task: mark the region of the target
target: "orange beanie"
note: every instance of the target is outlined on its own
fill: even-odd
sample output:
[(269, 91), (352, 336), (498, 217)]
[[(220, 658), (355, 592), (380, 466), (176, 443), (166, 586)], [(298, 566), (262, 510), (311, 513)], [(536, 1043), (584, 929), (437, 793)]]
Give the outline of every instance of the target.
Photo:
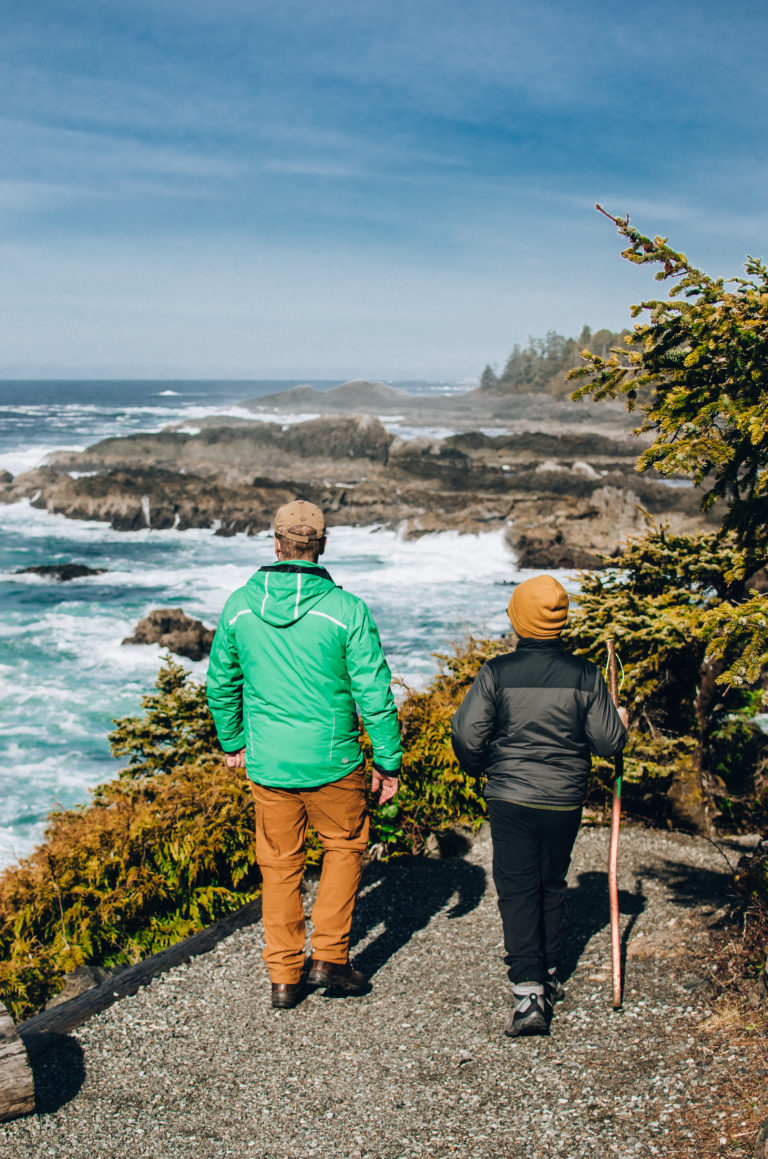
[(567, 593), (557, 579), (548, 575), (541, 575), (526, 580), (515, 587), (508, 605), (508, 614), (514, 629), (519, 636), (548, 639), (558, 637), (566, 623), (569, 602)]

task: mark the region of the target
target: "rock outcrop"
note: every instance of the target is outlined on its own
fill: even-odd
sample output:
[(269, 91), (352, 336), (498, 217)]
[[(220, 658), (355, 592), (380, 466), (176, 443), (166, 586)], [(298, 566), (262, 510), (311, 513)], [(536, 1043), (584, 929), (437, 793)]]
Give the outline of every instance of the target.
[(254, 474), (290, 475), (299, 463), (319, 471), (341, 472), (347, 463), (381, 464), (386, 462), (393, 437), (373, 415), (357, 415), (318, 419), (286, 425), (264, 422), (242, 422), (231, 426), (231, 420), (223, 420), (220, 426), (205, 425), (196, 433), (169, 429), (155, 434), (140, 433), (100, 441), (83, 452), (59, 452), (48, 456), (47, 465), (56, 470), (83, 472), (102, 472), (106, 470), (140, 471), (148, 467), (155, 470), (220, 478), (231, 484), (249, 482)]
[(103, 574), (108, 570), (103, 568), (92, 568), (86, 565), (70, 563), (63, 563), (59, 564), (31, 566), (15, 570), (15, 574), (35, 574), (45, 578), (50, 578), (60, 582), (66, 582), (85, 577)]
[(469, 533), (503, 527), (523, 567), (597, 567), (604, 556), (614, 557), (628, 536), (639, 534), (653, 521), (666, 520), (675, 534), (701, 530), (717, 520), (719, 512), (701, 513), (698, 492), (687, 486), (671, 487), (656, 478), (635, 473), (638, 443), (620, 426), (604, 431), (468, 431), (447, 437), (405, 438), (393, 435), (374, 414), (347, 414), (282, 425), (270, 422), (221, 420), (221, 426), (210, 421), (197, 433), (175, 430), (103, 440), (84, 451), (53, 454), (43, 467), (0, 482), (0, 503), (27, 498), (33, 505), (74, 518), (106, 521), (116, 530), (211, 528), (219, 535), (265, 531), (277, 506), (295, 497), (307, 498), (327, 511), (329, 526), (381, 524), (400, 528), (408, 538), (448, 529)]
[(206, 627), (202, 622), (188, 617), (181, 608), (154, 609), (148, 616), (139, 621), (133, 635), (122, 640), (122, 645), (135, 645), (158, 644), (175, 654), (183, 656), (195, 661), (202, 659), (210, 653), (214, 630)]

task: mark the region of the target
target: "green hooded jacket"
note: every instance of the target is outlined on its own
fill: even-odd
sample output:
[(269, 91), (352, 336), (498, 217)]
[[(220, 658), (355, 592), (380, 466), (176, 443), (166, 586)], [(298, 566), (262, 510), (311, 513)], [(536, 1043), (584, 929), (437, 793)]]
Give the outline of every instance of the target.
[(309, 788), (337, 781), (359, 766), (363, 759), (359, 741), (358, 706), (372, 743), (374, 761), (383, 772), (397, 773), (402, 759), (397, 712), (390, 685), (391, 673), (383, 654), (377, 629), (365, 602), (337, 586), (324, 568), (306, 561), (286, 561), (263, 567), (226, 602), (212, 645), (207, 680), (207, 697), (223, 751), (236, 752), (244, 747), (248, 777), (262, 785), (285, 788)]

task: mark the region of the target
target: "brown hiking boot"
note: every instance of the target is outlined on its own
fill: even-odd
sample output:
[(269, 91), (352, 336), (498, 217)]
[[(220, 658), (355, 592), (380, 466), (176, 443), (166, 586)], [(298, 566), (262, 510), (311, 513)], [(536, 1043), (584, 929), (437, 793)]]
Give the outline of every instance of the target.
[(307, 980), (309, 984), (331, 988), (340, 988), (352, 993), (360, 993), (368, 988), (369, 984), (368, 979), (360, 972), (347, 963), (332, 963), (312, 958)]
[(304, 992), (304, 984), (303, 980), (297, 983), (272, 983), (271, 988), (271, 1004), (273, 1008), (284, 1009), (290, 1009), (295, 1007), (298, 1003)]

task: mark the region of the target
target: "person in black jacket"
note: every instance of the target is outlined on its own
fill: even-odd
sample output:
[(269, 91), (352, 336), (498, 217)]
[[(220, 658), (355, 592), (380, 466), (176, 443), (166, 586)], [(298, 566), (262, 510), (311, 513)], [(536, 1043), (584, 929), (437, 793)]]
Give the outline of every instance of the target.
[(493, 847), (493, 873), (503, 927), (508, 973), (513, 986), (515, 1010), (504, 1032), (510, 1036), (548, 1033), (553, 1003), (565, 995), (557, 974), (566, 879), (572, 850), (579, 829), (592, 753), (608, 758), (622, 751), (626, 740), (626, 711), (615, 709), (598, 666), (567, 651), (560, 637), (567, 618), (569, 596), (553, 576), (543, 575), (526, 580), (515, 588), (507, 610), (519, 641), (516, 651), (495, 657), (483, 665), (452, 721), (453, 748), (465, 771), (487, 777), (486, 789)]

